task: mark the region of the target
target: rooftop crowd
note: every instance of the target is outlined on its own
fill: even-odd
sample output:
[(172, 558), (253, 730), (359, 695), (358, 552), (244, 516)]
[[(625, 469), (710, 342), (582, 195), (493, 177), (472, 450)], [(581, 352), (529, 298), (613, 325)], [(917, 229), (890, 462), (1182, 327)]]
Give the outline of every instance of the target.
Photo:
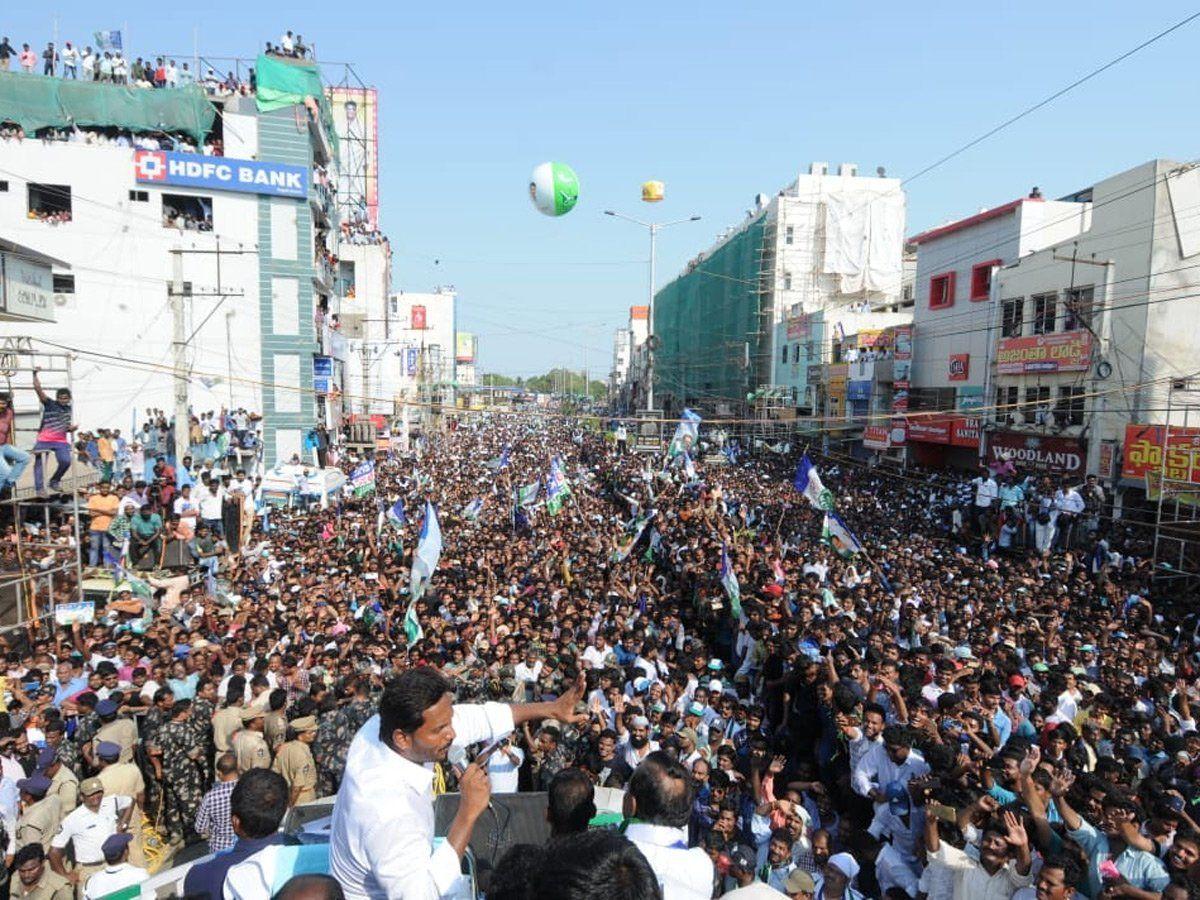
[[(864, 549), (830, 539), (824, 510), (793, 486), (797, 454), (678, 456), (633, 456), (608, 431), (566, 419), (495, 414), (469, 420), (375, 466), (374, 492), (263, 515), (250, 478), (217, 460), (224, 497), (244, 501), (233, 519), (197, 509), (193, 534), (204, 534), (203, 579), (149, 568), (88, 624), (41, 624), (3, 638), (7, 727), (0, 730), (0, 800), (16, 896), (24, 888), (132, 871), (155, 840), (229, 850), (188, 873), (187, 896), (265, 897), (277, 826), (289, 806), (339, 792), (343, 818), (370, 814), (345, 800), (346, 764), (393, 677), (418, 669), (464, 702), (545, 701), (540, 721), (525, 719), (487, 760), (488, 785), (462, 784), (464, 805), (503, 791), (548, 791), (551, 843), (511, 849), (482, 880), (490, 898), (789, 896), (795, 898), (1191, 898), (1198, 894), (1200, 736), (1195, 727), (1200, 621), (1184, 598), (1153, 594), (1146, 535), (1110, 520), (1100, 485), (1059, 483), (1008, 467), (976, 477), (885, 472), (842, 458), (810, 457), (827, 490), (818, 496)], [(141, 469), (113, 458), (112, 481), (132, 480), (145, 498), (135, 513), (170, 525), (179, 505), (178, 467)], [(408, 586), (428, 503), (436, 510), (445, 549), (411, 615)], [(626, 790), (625, 820), (617, 831), (587, 832), (597, 786)], [(71, 817), (81, 804), (129, 840), (93, 847)], [(556, 456), (570, 491), (565, 503), (529, 493)], [(411, 896), (405, 890), (371, 893), (346, 877), (304, 882), (328, 896)], [(434, 784), (459, 788), (454, 768), (439, 763)]]

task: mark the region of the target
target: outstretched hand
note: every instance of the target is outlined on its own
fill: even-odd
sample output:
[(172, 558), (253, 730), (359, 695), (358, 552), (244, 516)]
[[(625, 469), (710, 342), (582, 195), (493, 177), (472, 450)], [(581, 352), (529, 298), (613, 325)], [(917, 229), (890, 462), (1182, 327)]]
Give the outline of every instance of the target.
[(1028, 836), (1023, 824), (1017, 816), (1010, 811), (1006, 811), (1003, 815), (1003, 820), (1006, 830), (1006, 840), (1013, 848), (1020, 848), (1028, 845)]
[(581, 669), (572, 686), (552, 703), (552, 717), (559, 721), (577, 725), (586, 723), (589, 715), (585, 712), (576, 712), (576, 707), (583, 699), (586, 688), (586, 676)]

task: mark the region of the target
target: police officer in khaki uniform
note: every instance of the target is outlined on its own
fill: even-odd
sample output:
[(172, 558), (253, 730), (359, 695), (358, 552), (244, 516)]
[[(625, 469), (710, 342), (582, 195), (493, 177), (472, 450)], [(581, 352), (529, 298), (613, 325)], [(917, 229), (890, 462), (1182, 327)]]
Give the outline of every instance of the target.
[(263, 735), (265, 714), (262, 709), (251, 706), (241, 710), (242, 728), (233, 735), (231, 742), (231, 749), (237, 759), (239, 775), (243, 775), (253, 768), (271, 768), (271, 754)]
[(21, 847), (14, 856), (13, 867), (16, 876), (11, 883), (11, 897), (23, 900), (74, 900), (75, 890), (68, 880), (51, 869), (47, 863), (44, 849), (40, 843), (34, 842)]
[(133, 762), (133, 749), (138, 741), (138, 733), (136, 724), (129, 717), (117, 715), (119, 707), (113, 699), (104, 699), (97, 704), (96, 711), (102, 723), (85, 755), (93, 767), (97, 766), (96, 750), (100, 742), (105, 741), (117, 744), (120, 748), (120, 762)]
[(62, 819), (61, 802), (57, 796), (48, 795), (52, 784), (51, 780), (42, 774), (35, 774), (17, 782), (20, 799), (21, 813), (16, 824), (16, 843), (19, 848), (30, 843), (38, 843), (44, 851), (48, 851), (52, 839), (57, 832)]
[(272, 769), (284, 777), (289, 787), (289, 807), (317, 799), (316, 790), (317, 772), (310, 745), (315, 739), (317, 731), (317, 721), (315, 716), (305, 716), (290, 722), (288, 729), (290, 739), (279, 748)]
[(244, 678), (235, 675), (230, 681), (226, 691), (226, 705), (215, 713), (212, 720), (213, 738), (215, 750), (214, 762), (232, 749), (231, 738), (242, 725), (241, 715), (245, 688)]
[(107, 796), (128, 796), (134, 800), (134, 810), (130, 819), (130, 831), (134, 838), (129, 849), (129, 861), (136, 866), (144, 863), (144, 852), (142, 838), (143, 817), (146, 801), (146, 790), (145, 781), (139, 766), (133, 762), (119, 762), (120, 747), (113, 742), (101, 742), (97, 747), (97, 755), (101, 768), (96, 777), (101, 783)]
[(268, 710), (264, 722), (264, 737), (270, 750), (275, 753), (287, 738), (288, 721), (284, 709), (286, 702), (286, 691), (281, 688), (271, 691)]
[(55, 748), (46, 745), (39, 753), (37, 763), (38, 771), (52, 780), (48, 796), (58, 796), (61, 806), (61, 812), (64, 817), (74, 810), (79, 804), (79, 780), (76, 774), (61, 761)]

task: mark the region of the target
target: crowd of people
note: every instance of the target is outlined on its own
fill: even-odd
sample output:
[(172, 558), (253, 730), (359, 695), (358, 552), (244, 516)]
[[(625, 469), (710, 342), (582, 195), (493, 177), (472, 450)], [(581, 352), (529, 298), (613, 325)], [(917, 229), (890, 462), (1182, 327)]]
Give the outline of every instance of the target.
[[(628, 454), (612, 432), (552, 416), (490, 414), (428, 438), (414, 452), (376, 461), (373, 485), (328, 505), (262, 514), (253, 503), (253, 473), (228, 471), (227, 454), (186, 491), (156, 457), (171, 428), (161, 416), (145, 438), (144, 472), (103, 433), (118, 497), (92, 507), (93, 522), (141, 500), (133, 519), (190, 519), (212, 569), (199, 579), (146, 572), (144, 593), (122, 592), (87, 624), (41, 624), (4, 638), (7, 730), (0, 730), (0, 805), (18, 887), (137, 865), (147, 840), (231, 849), (189, 873), (188, 896), (257, 896), (287, 807), (336, 794), (331, 896), (413, 896), (444, 890), (445, 850), (423, 857), (393, 833), (369, 834), (393, 794), (373, 791), (371, 755), (413, 750), (443, 692), (489, 712), (463, 735), (505, 738), (475, 772), (445, 763), (449, 738), (428, 756), (439, 789), (460, 790), (467, 819), (501, 791), (547, 791), (552, 837), (547, 845), (514, 847), (480, 878), (489, 898), (789, 896), (793, 898), (1195, 898), (1200, 870), (1200, 737), (1192, 712), (1200, 669), (1200, 621), (1187, 597), (1152, 594), (1152, 558), (1144, 533), (1112, 521), (1100, 485), (1045, 485), (1010, 467), (973, 477), (882, 471), (848, 459), (812, 455), (824, 492), (796, 492), (796, 454), (651, 457)], [(66, 811), (75, 801), (134, 835), (127, 847), (88, 844)], [(588, 832), (599, 786), (625, 790), (624, 820), (617, 831)], [(412, 579), (436, 514), (442, 550), (414, 598)], [(430, 700), (409, 723), (389, 688), (416, 680)], [(1029, 540), (999, 540), (1018, 508), (1033, 520)], [(828, 505), (864, 549), (830, 539)], [(217, 483), (224, 503), (190, 510), (191, 496)], [(1038, 536), (1043, 496), (1062, 517)], [(367, 863), (347, 846), (383, 841)], [(1029, 492), (1005, 506), (1006, 488)]]
[[(52, 41), (39, 51), (22, 42), (19, 50), (6, 35), (0, 39), (0, 72), (19, 71), (24, 74), (57, 77), (68, 80), (115, 84), (147, 89), (178, 89), (198, 85), (210, 95), (253, 94), (256, 88), (255, 68), (249, 67), (243, 75), (230, 70), (223, 76), (210, 65), (200, 66), (186, 60), (181, 62), (169, 56), (130, 57), (125, 55), (119, 39), (97, 35), (97, 47), (66, 41), (60, 45)], [(311, 50), (300, 37), (287, 30), (277, 45), (267, 41), (265, 52), (270, 55), (307, 59)]]

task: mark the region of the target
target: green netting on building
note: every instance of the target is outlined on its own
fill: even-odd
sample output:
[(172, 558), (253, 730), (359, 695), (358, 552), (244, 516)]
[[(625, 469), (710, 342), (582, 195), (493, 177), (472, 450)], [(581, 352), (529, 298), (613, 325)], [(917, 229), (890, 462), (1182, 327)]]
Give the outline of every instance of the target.
[(201, 144), (210, 131), (216, 114), (213, 105), (199, 86), (167, 90), (146, 89), (107, 83), (78, 81), (16, 73), (0, 72), (0, 122), (11, 122), (21, 126), (29, 136), (42, 128), (95, 127), (115, 127), (137, 133), (152, 132), (185, 133)]
[(260, 54), (255, 63), (256, 101), (259, 112), (267, 112), (286, 107), (304, 103), (307, 97), (314, 97), (319, 105), (322, 123), (335, 153), (338, 149), (338, 137), (334, 126), (331, 109), (321, 77), (320, 71), (316, 63), (296, 61)]
[(760, 216), (689, 271), (662, 288), (655, 296), (654, 333), (660, 342), (655, 357), (655, 388), (657, 401), (666, 409), (677, 410), (683, 405), (711, 409), (716, 402), (744, 400), (750, 379), (745, 365), (747, 340), (751, 361), (759, 357), (759, 299), (757, 290), (765, 217)]

